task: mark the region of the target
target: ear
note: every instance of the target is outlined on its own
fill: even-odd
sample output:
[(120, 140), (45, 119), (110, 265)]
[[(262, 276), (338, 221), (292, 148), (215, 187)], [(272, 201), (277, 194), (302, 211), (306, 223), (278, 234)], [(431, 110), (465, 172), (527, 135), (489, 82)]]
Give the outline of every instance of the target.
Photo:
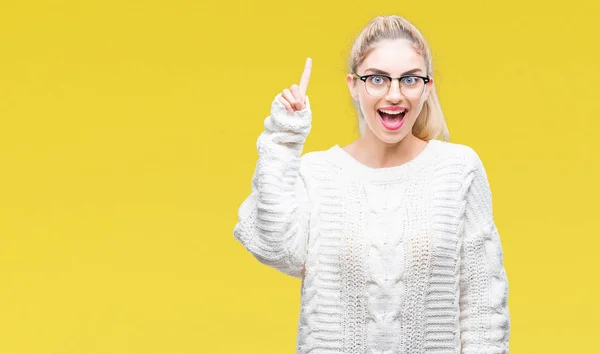
[(425, 89), (425, 94), (424, 96), (426, 100), (428, 98), (431, 91), (433, 87), (434, 83), (433, 77), (431, 77), (429, 82), (426, 84)]
[(358, 96), (356, 88), (356, 80), (355, 80), (353, 75), (352, 74), (348, 74), (346, 77), (346, 82), (349, 89), (350, 93), (352, 97), (355, 101), (358, 101)]

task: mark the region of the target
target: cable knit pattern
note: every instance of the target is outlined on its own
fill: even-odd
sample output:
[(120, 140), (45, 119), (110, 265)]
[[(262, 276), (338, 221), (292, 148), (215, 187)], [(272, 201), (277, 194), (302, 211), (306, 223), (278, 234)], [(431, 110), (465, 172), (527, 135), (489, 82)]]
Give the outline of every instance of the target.
[(493, 220), (491, 194), (486, 174), (480, 159), (475, 159), (470, 169), (467, 179), (469, 188), (466, 194), (466, 209), (464, 221), (464, 236), (461, 254), (462, 259), (460, 284), (461, 288), (461, 328), (463, 333), (462, 340), (464, 347), (464, 353), (508, 353), (508, 341), (510, 324), (507, 303), (508, 288), (506, 275), (503, 265), (503, 256), (498, 231)]
[(468, 146), (434, 140), (413, 160), (396, 167), (373, 169), (359, 163), (337, 145), (328, 150), (301, 155), (303, 144), (310, 129), (310, 107), (290, 115), (276, 99), (258, 142), (259, 157), (252, 185), (252, 193), (241, 205), (234, 235), (259, 261), (284, 273), (302, 279), (300, 316), (298, 322), (297, 353), (391, 354), (402, 353), (507, 353), (510, 323), (507, 302), (508, 289), (498, 231), (493, 220), (491, 193), (484, 167), (476, 152)]

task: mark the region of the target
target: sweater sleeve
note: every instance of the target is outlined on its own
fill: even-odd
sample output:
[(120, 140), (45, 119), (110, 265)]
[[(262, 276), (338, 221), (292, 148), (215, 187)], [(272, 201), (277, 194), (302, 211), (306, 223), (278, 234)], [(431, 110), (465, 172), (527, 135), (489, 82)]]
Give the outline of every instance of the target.
[(476, 153), (471, 150), (473, 154), (468, 176), (466, 195), (466, 204), (462, 234), (461, 262), (460, 269), (460, 320), (462, 353), (467, 354), (475, 353), (482, 354), (503, 354), (509, 352), (509, 343), (510, 322), (507, 302), (508, 298), (508, 284), (503, 262), (503, 253), (499, 235), (492, 213), (492, 197), (488, 180), (483, 164)]
[(304, 179), (300, 170), (301, 155), (303, 146), (311, 126), (311, 111), (307, 96), (305, 109), (291, 114), (287, 112), (282, 104), (276, 99), (272, 102), (271, 113), (264, 121), (265, 130), (257, 140), (258, 160), (252, 182), (252, 192), (244, 201), (238, 211), (238, 221), (234, 229), (234, 237), (260, 262), (296, 278), (302, 277), (306, 255), (306, 243), (308, 239), (308, 195)]

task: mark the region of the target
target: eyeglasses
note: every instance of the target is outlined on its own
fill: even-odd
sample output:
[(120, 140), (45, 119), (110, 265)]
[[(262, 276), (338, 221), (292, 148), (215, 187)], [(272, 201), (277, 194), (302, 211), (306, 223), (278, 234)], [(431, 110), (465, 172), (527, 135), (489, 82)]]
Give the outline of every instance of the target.
[(354, 77), (359, 79), (365, 83), (365, 87), (367, 92), (370, 96), (379, 97), (386, 95), (390, 89), (392, 80), (399, 80), (400, 90), (403, 95), (408, 98), (414, 98), (418, 97), (423, 93), (425, 85), (432, 80), (428, 77), (418, 76), (412, 75), (402, 76), (398, 78), (393, 78), (389, 76), (378, 74), (361, 76), (355, 73), (354, 72)]

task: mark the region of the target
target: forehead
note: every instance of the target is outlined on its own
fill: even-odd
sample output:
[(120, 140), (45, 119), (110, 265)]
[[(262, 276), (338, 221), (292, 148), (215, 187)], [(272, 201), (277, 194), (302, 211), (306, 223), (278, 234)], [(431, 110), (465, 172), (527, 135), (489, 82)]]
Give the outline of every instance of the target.
[(425, 63), (423, 57), (415, 51), (410, 41), (405, 39), (396, 39), (394, 40), (384, 40), (376, 44), (374, 48), (369, 54), (358, 68), (362, 72), (369, 68), (374, 68), (382, 70), (394, 75), (400, 75), (405, 72), (412, 69), (419, 68), (425, 73)]

